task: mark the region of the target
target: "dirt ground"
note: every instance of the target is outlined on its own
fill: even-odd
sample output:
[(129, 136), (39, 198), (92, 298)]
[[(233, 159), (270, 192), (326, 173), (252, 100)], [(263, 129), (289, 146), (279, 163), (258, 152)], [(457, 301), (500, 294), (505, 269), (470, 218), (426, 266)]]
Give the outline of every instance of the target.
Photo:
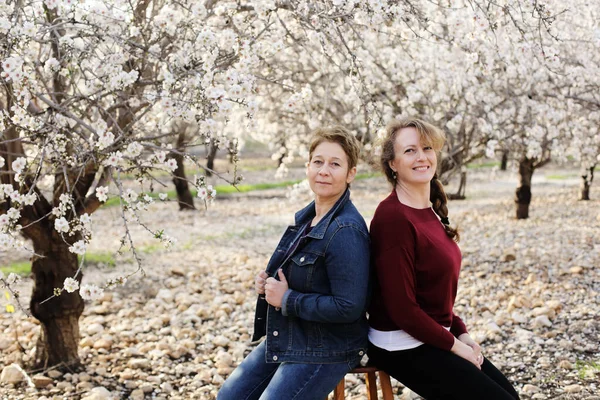
[[(142, 216), (143, 222), (178, 239), (172, 250), (166, 250), (140, 226), (130, 228), (143, 261), (144, 272), (131, 277), (124, 287), (106, 291), (103, 300), (87, 304), (81, 323), (81, 354), (83, 370), (56, 376), (44, 390), (18, 385), (0, 384), (2, 398), (88, 398), (94, 387), (104, 387), (113, 398), (213, 399), (222, 382), (248, 351), (255, 297), (252, 291), (254, 274), (264, 267), (285, 227), (292, 222), (293, 213), (310, 201), (306, 193), (291, 194), (290, 189), (278, 189), (219, 197), (212, 206), (192, 212), (179, 212), (174, 202), (153, 205)], [(578, 170), (554, 167), (535, 173), (529, 220), (515, 220), (513, 197), (517, 182), (517, 174), (484, 168), (470, 170), (466, 200), (449, 202), (450, 220), (461, 228), (463, 263), (455, 311), (465, 320), (473, 337), (481, 343), (485, 354), (509, 377), (523, 398), (548, 399), (596, 399), (600, 369), (599, 347), (600, 343), (600, 189), (592, 187), (592, 202), (578, 202)], [(0, 315), (0, 366), (30, 360), (40, 326), (18, 313)], [(94, 213), (94, 237), (88, 251), (98, 253), (117, 251), (123, 232), (118, 208), (106, 208)], [(389, 188), (381, 175), (357, 181), (352, 186), (352, 200), (369, 223), (378, 202), (389, 194)], [(137, 269), (131, 254), (116, 255), (116, 267), (97, 264), (84, 269), (84, 282), (99, 284)], [(265, 160), (251, 164), (244, 173), (247, 183), (300, 179), (305, 175), (300, 165), (290, 170), (288, 177), (275, 179)], [(361, 377), (349, 377), (346, 387), (347, 398), (366, 399), (364, 383)], [(26, 305), (32, 282), (25, 278), (20, 286)], [(410, 398), (398, 381), (392, 383), (400, 398)], [(22, 259), (23, 255), (11, 255), (12, 259)]]

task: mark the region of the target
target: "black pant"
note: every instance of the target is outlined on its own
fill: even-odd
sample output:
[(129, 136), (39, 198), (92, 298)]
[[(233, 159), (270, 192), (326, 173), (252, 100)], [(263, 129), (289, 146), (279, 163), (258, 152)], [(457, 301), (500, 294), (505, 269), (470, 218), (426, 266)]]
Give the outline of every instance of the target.
[(480, 400), (510, 400), (519, 399), (518, 394), (504, 375), (489, 361), (485, 359), (480, 370), (468, 361), (450, 352), (425, 344), (413, 349), (397, 351), (388, 351), (370, 344), (368, 355), (369, 363), (386, 372), (400, 382), (427, 400), (463, 400), (467, 399)]

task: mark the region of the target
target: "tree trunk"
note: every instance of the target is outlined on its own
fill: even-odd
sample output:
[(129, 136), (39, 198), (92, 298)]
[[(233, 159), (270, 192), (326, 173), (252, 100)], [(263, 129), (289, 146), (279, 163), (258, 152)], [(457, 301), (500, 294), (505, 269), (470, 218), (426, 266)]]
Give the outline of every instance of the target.
[[(47, 228), (47, 235), (33, 238), (35, 252), (43, 257), (33, 257), (32, 268), (34, 284), (30, 307), (33, 316), (40, 321), (42, 328), (37, 343), (34, 363), (36, 368), (46, 368), (60, 364), (73, 369), (80, 365), (78, 350), (80, 335), (78, 322), (84, 308), (84, 302), (77, 291), (70, 293), (63, 291), (61, 295), (51, 299), (42, 304), (42, 302), (52, 296), (55, 288), (63, 288), (64, 280), (75, 275), (78, 267), (77, 255), (69, 251), (68, 246), (50, 224)], [(76, 278), (81, 283), (82, 273)]]
[(195, 210), (194, 201), (193, 196), (189, 188), (189, 185), (185, 175), (184, 164), (184, 158), (181, 154), (185, 149), (185, 129), (181, 129), (177, 139), (176, 147), (179, 153), (171, 153), (171, 157), (175, 159), (177, 164), (177, 168), (173, 173), (173, 180), (176, 190), (180, 211), (187, 210)]
[(501, 171), (505, 171), (507, 170), (508, 158), (508, 154), (509, 154), (508, 150), (503, 150), (502, 153), (500, 169)]
[(460, 174), (460, 180), (459, 187), (456, 193), (453, 194), (449, 194), (448, 197), (451, 200), (464, 200), (466, 197), (465, 193), (466, 191), (467, 171), (461, 171)]
[(519, 168), (520, 186), (517, 188), (515, 202), (517, 207), (516, 210), (516, 219), (527, 219), (529, 216), (529, 207), (531, 200), (531, 181), (535, 168), (535, 161), (524, 156), (519, 163)]
[(590, 188), (593, 181), (594, 175), (594, 170), (596, 165), (592, 165), (588, 170), (583, 170), (586, 172), (582, 176), (581, 190), (580, 195), (580, 200), (590, 200)]
[(212, 172), (214, 169), (214, 164), (216, 157), (218, 149), (218, 147), (214, 139), (211, 138), (208, 146), (207, 163), (206, 177), (210, 177), (212, 176)]

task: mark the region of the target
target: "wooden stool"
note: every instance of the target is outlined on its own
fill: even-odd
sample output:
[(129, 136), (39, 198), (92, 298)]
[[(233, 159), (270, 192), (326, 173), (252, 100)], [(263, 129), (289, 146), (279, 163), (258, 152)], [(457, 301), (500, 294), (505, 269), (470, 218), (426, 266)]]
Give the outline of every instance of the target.
[[(365, 374), (367, 390), (367, 400), (377, 400), (376, 372), (379, 372), (379, 378), (383, 394), (383, 400), (393, 400), (393, 393), (389, 375), (383, 371), (379, 370), (375, 367), (368, 366), (366, 367), (358, 367), (349, 372), (352, 373), (363, 373)], [(342, 378), (334, 390), (334, 395), (333, 400), (345, 400), (345, 378)]]

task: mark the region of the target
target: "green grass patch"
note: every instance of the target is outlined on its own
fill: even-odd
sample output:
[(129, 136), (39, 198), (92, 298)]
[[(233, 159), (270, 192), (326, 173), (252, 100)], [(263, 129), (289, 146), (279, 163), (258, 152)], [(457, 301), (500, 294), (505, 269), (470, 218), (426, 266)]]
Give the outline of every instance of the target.
[[(86, 265), (92, 265), (103, 264), (107, 266), (114, 267), (116, 266), (116, 261), (112, 253), (105, 252), (101, 253), (86, 253), (84, 263)], [(81, 256), (78, 256), (78, 262), (81, 262)]]
[[(114, 257), (111, 253), (86, 253), (85, 258), (84, 265), (94, 265), (103, 264), (112, 267), (116, 267), (116, 261)], [(0, 266), (0, 270), (6, 275), (13, 273), (23, 276), (28, 276), (31, 272), (31, 261), (20, 261), (8, 265)], [(82, 262), (81, 261), (81, 256), (78, 256), (78, 263)]]
[(575, 174), (547, 174), (549, 175), (545, 175), (545, 178), (549, 180), (564, 180), (577, 177), (577, 175)]
[(471, 163), (467, 164), (467, 168), (470, 169), (491, 168), (496, 167), (500, 167), (501, 163), (497, 161), (487, 161), (485, 162), (479, 162)]
[(600, 374), (600, 360), (595, 361), (576, 361), (576, 368), (580, 379), (595, 379), (596, 375)]
[(7, 276), (8, 274), (13, 273), (23, 276), (29, 275), (31, 271), (31, 261), (24, 261), (22, 262), (17, 262), (4, 266), (0, 266), (0, 270)]

